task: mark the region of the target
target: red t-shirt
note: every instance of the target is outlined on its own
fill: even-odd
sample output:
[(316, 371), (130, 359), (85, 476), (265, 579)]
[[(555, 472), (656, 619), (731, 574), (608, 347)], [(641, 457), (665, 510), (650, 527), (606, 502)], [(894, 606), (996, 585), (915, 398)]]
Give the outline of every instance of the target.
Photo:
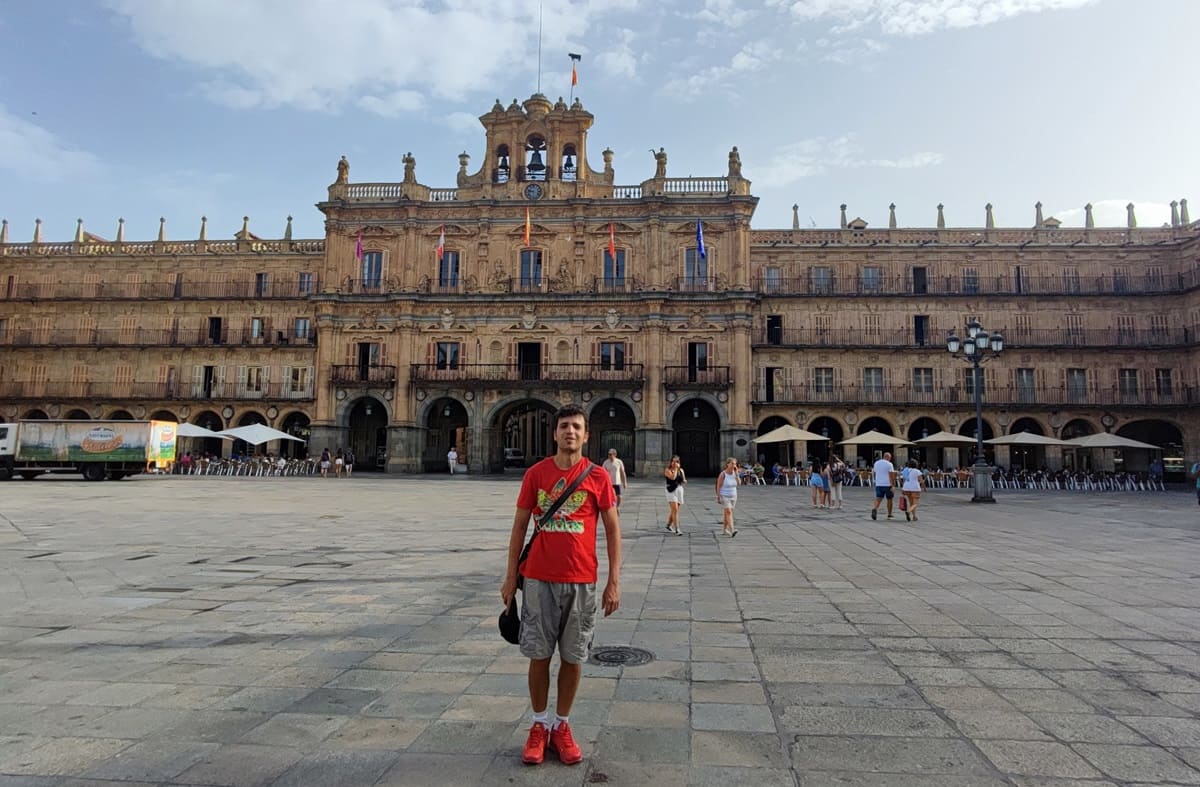
[[(594, 469), (555, 513), (551, 521), (540, 530), (521, 569), (522, 576), (548, 582), (591, 584), (597, 582), (597, 566), (596, 536), (599, 513), (615, 506), (615, 496), (609, 477), (599, 466)], [(585, 459), (564, 472), (554, 464), (554, 457), (548, 457), (529, 468), (525, 473), (517, 502), (517, 508), (531, 510), (535, 521), (584, 470), (588, 463)]]

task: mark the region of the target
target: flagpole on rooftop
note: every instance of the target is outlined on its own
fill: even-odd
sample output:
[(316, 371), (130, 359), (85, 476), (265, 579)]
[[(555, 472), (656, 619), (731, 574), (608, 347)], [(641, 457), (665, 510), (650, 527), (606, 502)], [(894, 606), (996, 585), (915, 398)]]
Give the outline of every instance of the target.
[(540, 94), (541, 92), (540, 86), (542, 73), (542, 41), (543, 19), (543, 4), (539, 1), (539, 22), (538, 45), (537, 88), (536, 92)]
[(578, 83), (578, 77), (576, 69), (576, 62), (581, 60), (581, 55), (576, 53), (567, 53), (571, 61), (571, 68), (570, 97), (569, 104), (573, 104), (574, 94), (573, 96), (574, 88)]

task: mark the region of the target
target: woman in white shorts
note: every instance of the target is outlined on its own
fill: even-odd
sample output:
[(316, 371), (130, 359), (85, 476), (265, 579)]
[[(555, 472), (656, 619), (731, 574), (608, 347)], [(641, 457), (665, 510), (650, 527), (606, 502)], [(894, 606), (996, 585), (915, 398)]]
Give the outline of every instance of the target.
[(669, 510), (666, 527), (668, 531), (680, 536), (679, 521), (679, 509), (684, 501), (684, 487), (687, 483), (685, 474), (681, 466), (679, 457), (676, 455), (671, 458), (663, 473), (666, 484), (666, 494)]
[(733, 523), (733, 512), (737, 499), (737, 487), (739, 483), (739, 477), (736, 459), (731, 457), (726, 459), (724, 469), (718, 476), (716, 480), (717, 503), (723, 507), (723, 533), (733, 538), (738, 532)]

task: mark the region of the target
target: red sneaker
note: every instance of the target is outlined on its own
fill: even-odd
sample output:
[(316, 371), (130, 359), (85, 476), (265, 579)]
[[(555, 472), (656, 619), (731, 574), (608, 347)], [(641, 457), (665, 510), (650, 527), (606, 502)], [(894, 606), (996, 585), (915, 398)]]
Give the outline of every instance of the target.
[(554, 728), (549, 734), (549, 748), (556, 751), (561, 762), (567, 765), (577, 764), (584, 758), (581, 750), (574, 740), (568, 722), (563, 722)]
[(543, 762), (549, 733), (546, 726), (539, 722), (534, 722), (530, 729), (528, 737), (522, 755), (522, 761), (527, 764), (539, 764)]

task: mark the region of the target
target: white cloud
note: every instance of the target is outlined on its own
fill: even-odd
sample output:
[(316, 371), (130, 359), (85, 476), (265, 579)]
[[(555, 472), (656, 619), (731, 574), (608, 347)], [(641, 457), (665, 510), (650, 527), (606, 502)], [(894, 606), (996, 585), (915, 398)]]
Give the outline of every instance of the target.
[(711, 24), (732, 28), (740, 27), (744, 25), (754, 17), (755, 12), (740, 6), (738, 0), (705, 0), (704, 8), (693, 15), (694, 19)]
[(814, 21), (828, 18), (838, 21), (842, 29), (857, 27), (876, 22), (886, 35), (921, 35), (944, 29), (962, 28), (986, 25), (1024, 14), (1080, 8), (1098, 0), (767, 0), (768, 6), (786, 10), (798, 21)]
[[(1157, 227), (1170, 223), (1171, 211), (1169, 204), (1149, 202), (1138, 202), (1127, 199), (1111, 199), (1093, 202), (1093, 216), (1096, 227), (1127, 227), (1127, 205), (1133, 202), (1135, 206), (1135, 216), (1139, 227)], [(1085, 211), (1083, 206), (1044, 214), (1061, 220), (1064, 225), (1082, 227), (1085, 223)]]
[(757, 186), (768, 187), (786, 186), (804, 178), (823, 174), (831, 170), (865, 168), (885, 168), (910, 169), (940, 165), (944, 159), (943, 154), (932, 152), (919, 152), (896, 158), (867, 158), (862, 155), (861, 147), (852, 133), (833, 138), (819, 137), (797, 141), (779, 148), (764, 168), (747, 168), (747, 175)]
[(732, 56), (729, 66), (713, 66), (687, 76), (679, 77), (669, 80), (664, 87), (664, 92), (688, 98), (695, 98), (708, 93), (728, 88), (734, 78), (746, 73), (762, 70), (770, 64), (783, 58), (783, 52), (765, 41), (747, 43), (743, 48)]
[(31, 180), (59, 181), (93, 174), (100, 169), (100, 161), (90, 152), (74, 149), (61, 141), (50, 131), (35, 123), (15, 116), (0, 105), (0, 170), (6, 170)]
[(381, 97), (371, 95), (363, 96), (357, 100), (357, 105), (366, 110), (385, 117), (396, 117), (403, 114), (419, 111), (425, 107), (425, 98), (421, 93), (409, 90), (396, 90), (389, 94)]
[(442, 122), (457, 134), (462, 135), (470, 135), (473, 137), (478, 137), (481, 127), (480, 122), (475, 115), (465, 112), (454, 112), (442, 118)]
[[(324, 112), (357, 102), (372, 111), (387, 115), (414, 110), (418, 95), (457, 99), (505, 80), (515, 66), (533, 71), (539, 23), (539, 0), (354, 0), (254, 0), (106, 0), (108, 7), (128, 23), (134, 40), (153, 56), (191, 66), (198, 72), (202, 91), (209, 99), (238, 108), (287, 106)], [(548, 0), (544, 4), (543, 39), (579, 52), (581, 36), (603, 17), (636, 8), (638, 0)]]
[[(638, 58), (633, 46), (637, 36), (636, 32), (627, 28), (623, 28), (617, 31), (620, 41), (616, 45), (612, 46), (596, 57), (595, 61), (598, 67), (610, 77), (627, 78), (632, 79), (637, 75)], [(581, 85), (583, 77), (587, 74), (581, 74)]]

